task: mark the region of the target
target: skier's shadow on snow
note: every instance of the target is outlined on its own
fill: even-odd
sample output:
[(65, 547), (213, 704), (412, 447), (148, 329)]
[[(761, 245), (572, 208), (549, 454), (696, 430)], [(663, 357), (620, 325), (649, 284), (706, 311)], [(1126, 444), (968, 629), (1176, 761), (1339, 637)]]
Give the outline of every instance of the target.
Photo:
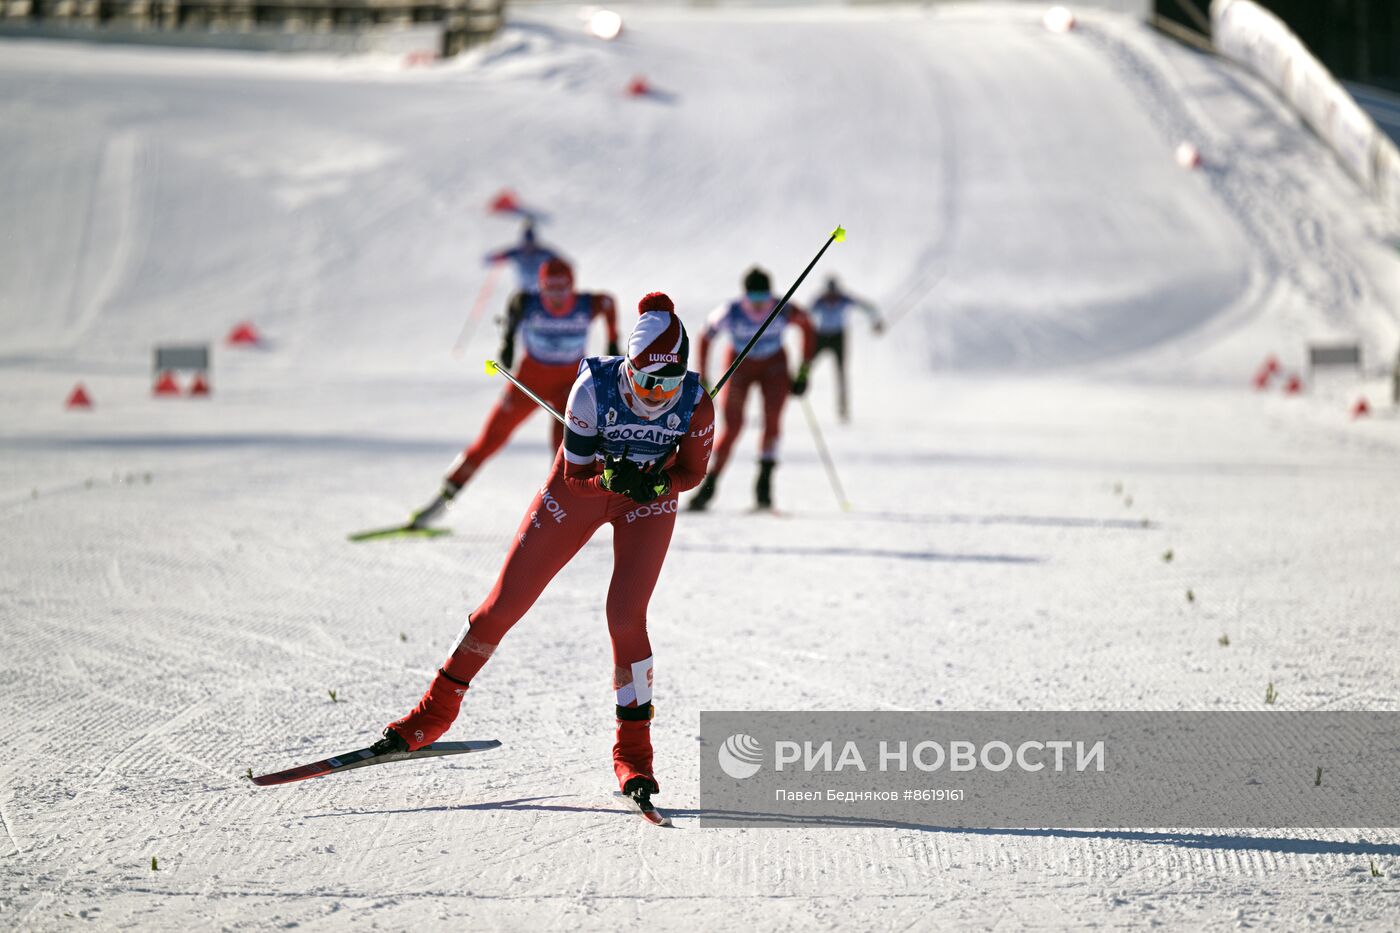
[(748, 556), (761, 555), (782, 555), (786, 556), (891, 559), (932, 562), (973, 563), (989, 563), (1023, 565), (1044, 563), (1044, 558), (1024, 555), (951, 553), (928, 550), (905, 550), (885, 548), (864, 548), (841, 546), (763, 545), (688, 544), (676, 543), (671, 545), (671, 550)]
[[(709, 819), (713, 828), (722, 828), (727, 821), (737, 828), (765, 823), (784, 828), (845, 828), (888, 829), (946, 834), (1064, 839), (1091, 839), (1173, 846), (1187, 849), (1272, 852), (1283, 854), (1400, 857), (1400, 844), (1349, 842), (1267, 836), (1116, 830), (981, 828), (959, 828), (890, 820), (833, 817), (805, 819), (788, 814), (662, 807), (671, 819)], [(358, 810), (314, 815), (309, 818), (326, 817), (499, 810), (593, 814), (632, 814), (627, 807), (568, 805), (542, 802), (567, 799), (567, 795), (550, 795), (466, 804), (369, 811)]]
[[(1074, 517), (1067, 516), (998, 514), (867, 512), (851, 512), (847, 520), (854, 521), (864, 520), (911, 524), (1004, 525), (1034, 527), (1133, 530), (1140, 531), (1158, 527), (1148, 520)], [(809, 517), (827, 520), (828, 516), (801, 515), (793, 517)]]
[(1309, 855), (1400, 856), (1400, 844), (1332, 841), (1284, 837), (1118, 830), (1089, 830), (1050, 828), (964, 828), (939, 826), (891, 820), (834, 817), (801, 819), (785, 814), (714, 810), (663, 808), (671, 818), (707, 818), (714, 825), (729, 822), (737, 828), (768, 822), (775, 826), (789, 828), (883, 828), (946, 834), (1111, 840), (1209, 850), (1256, 851)]
[(306, 818), (326, 818), (343, 816), (393, 815), (455, 812), (479, 810), (489, 811), (500, 810), (597, 814), (614, 813), (633, 813), (631, 809), (622, 806), (610, 807), (603, 805), (592, 807), (588, 806), (540, 803), (544, 801), (567, 799), (567, 795), (546, 795), (477, 803), (431, 806), (384, 810), (352, 810), (310, 815)]

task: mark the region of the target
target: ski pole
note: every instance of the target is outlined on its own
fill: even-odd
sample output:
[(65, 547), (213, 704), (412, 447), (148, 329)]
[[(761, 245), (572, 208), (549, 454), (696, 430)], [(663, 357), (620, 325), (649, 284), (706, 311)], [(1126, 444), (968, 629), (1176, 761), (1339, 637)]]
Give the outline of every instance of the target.
[(818, 422), (807, 397), (805, 395), (800, 398), (800, 403), (812, 432), (819, 454), (839, 504), (843, 511), (850, 511), (852, 507), (845, 495), (835, 468), (834, 462), (827, 448)]
[(541, 408), (555, 419), (562, 424), (566, 424), (564, 416), (532, 390), (527, 387), (522, 383), (506, 369), (502, 367), (493, 359), (489, 359), (484, 362), (486, 375), (498, 375), (502, 376), (533, 401)]
[(461, 356), (466, 341), (472, 332), (493, 289), (495, 280), (501, 267), (501, 261), (493, 263), (484, 282), (478, 293), (464, 325), (453, 347), (452, 352), (454, 356)]
[(735, 371), (768, 327), (785, 306), (797, 289), (833, 242), (843, 242), (847, 232), (838, 225), (828, 238), (826, 242), (773, 309), (762, 324), (740, 352), (735, 357), (726, 371), (711, 389), (710, 394), (712, 398), (716, 397), (722, 387)]

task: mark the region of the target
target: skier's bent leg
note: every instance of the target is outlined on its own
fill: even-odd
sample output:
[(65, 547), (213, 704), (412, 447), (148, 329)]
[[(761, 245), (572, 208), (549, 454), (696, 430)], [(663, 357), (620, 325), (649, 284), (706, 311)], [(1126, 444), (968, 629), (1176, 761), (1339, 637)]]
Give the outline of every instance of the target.
[(790, 385), (785, 354), (779, 354), (777, 358), (766, 368), (760, 380), (760, 386), (763, 400), (764, 416), (761, 452), (761, 461), (776, 461), (781, 431), (781, 420), (782, 412), (790, 391)]
[(715, 444), (708, 471), (712, 475), (718, 476), (726, 464), (734, 445), (742, 433), (745, 422), (744, 410), (750, 382), (741, 369), (722, 391), (723, 425)]
[(660, 789), (654, 773), (650, 731), (653, 709), (654, 663), (646, 626), (647, 608), (662, 567), (674, 526), (677, 500), (672, 496), (646, 504), (627, 504), (611, 519), (614, 527), (614, 569), (607, 601), (608, 626), (613, 649), (617, 736), (613, 751), (614, 768), (621, 789), (626, 793), (639, 786), (654, 794)]
[(513, 385), (509, 385), (488, 416), (476, 439), (454, 462), (448, 474), (447, 481), (458, 487), (464, 486), (482, 464), (501, 449), (518, 426), (534, 412), (536, 405)]
[(563, 454), (556, 457), (554, 469), (526, 512), (492, 592), (469, 617), (450, 654), (420, 702), (411, 713), (389, 725), (413, 750), (435, 742), (455, 721), (464, 692), (512, 626), (529, 610), (552, 578), (562, 569), (605, 519), (606, 499), (583, 499), (570, 494), (563, 483)]

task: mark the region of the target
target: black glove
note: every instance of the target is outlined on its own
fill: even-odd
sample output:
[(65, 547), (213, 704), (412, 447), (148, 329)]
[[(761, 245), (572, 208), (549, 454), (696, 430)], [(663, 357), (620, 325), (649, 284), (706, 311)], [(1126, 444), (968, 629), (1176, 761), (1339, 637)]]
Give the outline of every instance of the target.
[(668, 474), (662, 469), (648, 469), (639, 472), (633, 485), (627, 495), (639, 504), (649, 503), (668, 494), (671, 490), (671, 481)]
[(605, 465), (601, 480), (602, 487), (610, 492), (625, 496), (640, 504), (648, 503), (670, 492), (671, 482), (664, 470), (646, 468), (627, 458), (625, 453), (619, 457), (605, 457)]
[(601, 478), (601, 486), (606, 490), (617, 494), (626, 495), (636, 481), (641, 469), (639, 465), (629, 459), (624, 451), (622, 455), (614, 457), (604, 455), (604, 468)]
[(794, 396), (801, 397), (807, 389), (808, 385), (809, 364), (804, 363), (799, 369), (791, 384), (791, 392)]
[(611, 356), (619, 356), (621, 353), (619, 346), (616, 340), (609, 340), (607, 344), (606, 355)]

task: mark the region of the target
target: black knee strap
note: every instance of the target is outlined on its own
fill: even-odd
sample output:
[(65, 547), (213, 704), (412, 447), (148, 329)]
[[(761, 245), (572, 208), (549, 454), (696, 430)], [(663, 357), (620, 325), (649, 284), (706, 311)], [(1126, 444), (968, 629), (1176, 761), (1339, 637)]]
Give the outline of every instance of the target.
[(616, 718), (620, 721), (651, 721), (654, 717), (654, 709), (651, 703), (641, 705), (633, 707), (616, 706)]
[(453, 682), (465, 688), (469, 688), (470, 684), (469, 681), (464, 681), (454, 677), (443, 668), (439, 668), (439, 674)]

